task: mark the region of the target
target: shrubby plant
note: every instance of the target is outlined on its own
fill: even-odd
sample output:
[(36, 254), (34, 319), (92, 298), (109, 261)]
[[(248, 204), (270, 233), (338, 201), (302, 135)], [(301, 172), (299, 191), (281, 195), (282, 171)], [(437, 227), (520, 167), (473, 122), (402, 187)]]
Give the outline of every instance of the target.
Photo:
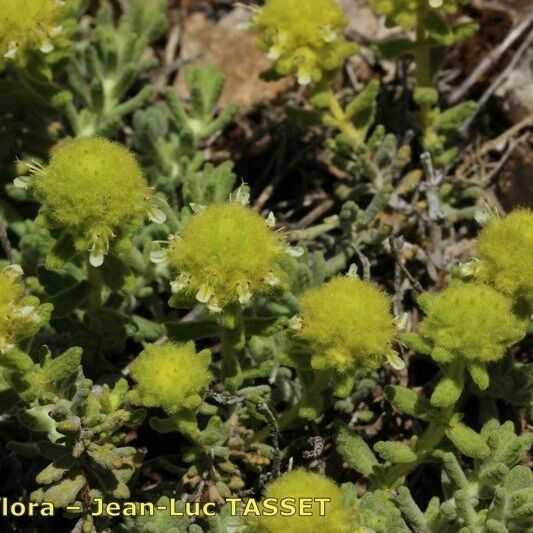
[[(152, 193), (134, 156), (124, 147), (102, 138), (69, 140), (53, 151), (49, 164), (43, 168), (37, 168), (28, 179), (16, 178), (29, 188), (43, 203), (36, 222), (49, 230), (56, 238), (57, 244), (47, 263), (52, 267), (63, 261), (72, 251), (87, 253), (92, 267), (101, 267), (105, 257), (111, 250), (119, 254), (127, 252), (131, 247), (130, 234), (142, 225), (143, 218), (148, 217), (157, 222), (165, 222), (165, 214), (151, 203)], [(128, 190), (128, 200), (124, 201), (124, 190)]]
[[(295, 229), (290, 215), (258, 209), (253, 186), (241, 181), (225, 150), (208, 149), (220, 142), (238, 111), (234, 105), (220, 106), (225, 77), (216, 67), (183, 66), (187, 95), (180, 98), (168, 79), (180, 63), (160, 65), (158, 50), (169, 19), (165, 0), (133, 0), (124, 14), (107, 0), (89, 12), (83, 2), (0, 0), (0, 101), (1, 167), (7, 183), (0, 199), (0, 244), (6, 255), (0, 262), (0, 493), (56, 505), (58, 526), (78, 531), (289, 532), (300, 533), (320, 528), (333, 532), (528, 532), (533, 519), (531, 471), (526, 467), (531, 443), (531, 366), (527, 359), (533, 289), (532, 210), (523, 207), (505, 215), (480, 216), (480, 188), (455, 182), (447, 173), (459, 150), (455, 133), (475, 107), (470, 101), (441, 110), (437, 75), (447, 48), (474, 33), (476, 24), (457, 18), (465, 2), (431, 0), (371, 1), (372, 8), (403, 33), (376, 45), (374, 52), (387, 59), (413, 56), (416, 76), (405, 83), (409, 125), (420, 135), (399, 135), (382, 107), (388, 92), (374, 79), (359, 90), (337, 91), (345, 62), (359, 49), (344, 33), (349, 21), (336, 0), (270, 0), (252, 9), (250, 27), (273, 65), (263, 78), (294, 77), (301, 96), (298, 107), (286, 106), (287, 117), (310, 138), (327, 138), (310, 150), (340, 179), (323, 187), (333, 193), (328, 217), (314, 225)], [(156, 504), (154, 516), (92, 516), (98, 501)], [(271, 499), (327, 498), (324, 514), (315, 499), (310, 515), (267, 513)], [(187, 507), (212, 502), (215, 515), (185, 516)], [(475, 219), (484, 222), (469, 258), (461, 238), (475, 239)], [(441, 488), (427, 483), (430, 469), (440, 476)], [(42, 527), (27, 517), (20, 528)], [(183, 517), (161, 510), (171, 504)]]

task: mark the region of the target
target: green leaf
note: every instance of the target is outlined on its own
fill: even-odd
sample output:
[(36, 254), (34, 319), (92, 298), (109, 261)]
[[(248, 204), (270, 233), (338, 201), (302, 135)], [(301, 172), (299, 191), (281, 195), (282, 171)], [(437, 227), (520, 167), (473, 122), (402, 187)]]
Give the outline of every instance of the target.
[(358, 435), (353, 432), (346, 426), (341, 426), (338, 430), (335, 436), (335, 442), (336, 448), (348, 465), (356, 471), (369, 478), (371, 477), (375, 469), (379, 464), (378, 460), (366, 442)]
[(447, 135), (455, 133), (472, 114), (473, 114), (477, 107), (476, 103), (472, 101), (468, 101), (460, 104), (440, 113), (437, 117), (434, 125), (436, 130), (440, 133)]
[(355, 127), (361, 134), (362, 138), (366, 137), (367, 132), (374, 121), (377, 107), (377, 98), (379, 91), (380, 85), (377, 80), (372, 80), (359, 95), (348, 104), (346, 111), (346, 115), (352, 122)]
[(387, 385), (384, 390), (387, 400), (399, 411), (423, 420), (426, 420), (432, 411), (433, 410), (431, 404), (421, 395), (405, 387)]
[(216, 66), (204, 67), (187, 66), (185, 70), (185, 74), (186, 82), (190, 92), (193, 112), (194, 116), (205, 120), (209, 118), (213, 112), (222, 93), (225, 81), (225, 77)]
[(415, 462), (417, 460), (417, 456), (411, 448), (402, 442), (392, 441), (378, 441), (374, 446), (374, 451), (379, 454), (382, 459), (388, 462), (402, 464)]
[(463, 385), (462, 381), (452, 376), (444, 376), (437, 384), (431, 396), (430, 402), (432, 406), (443, 408), (453, 405), (459, 398), (463, 389)]
[(451, 442), (456, 446), (461, 453), (469, 457), (480, 459), (486, 458), (490, 453), (490, 449), (483, 437), (461, 422), (454, 422), (446, 431), (446, 435)]
[(490, 383), (488, 371), (485, 364), (479, 363), (475, 361), (468, 362), (468, 370), (471, 377), (474, 382), (480, 390), (486, 390)]
[(50, 381), (55, 381), (62, 380), (77, 372), (80, 364), (83, 351), (80, 347), (74, 347), (65, 351), (64, 353), (57, 357), (48, 361), (43, 368), (43, 371)]

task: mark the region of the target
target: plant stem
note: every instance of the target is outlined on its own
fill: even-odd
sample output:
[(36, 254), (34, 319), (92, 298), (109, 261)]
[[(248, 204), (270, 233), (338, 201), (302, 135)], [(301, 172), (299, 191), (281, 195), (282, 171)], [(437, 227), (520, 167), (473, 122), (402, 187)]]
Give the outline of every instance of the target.
[[(422, 463), (426, 460), (429, 455), (433, 452), (443, 439), (450, 422), (461, 399), (460, 397), (458, 400), (448, 407), (442, 409), (436, 418), (430, 422), (428, 426), (422, 435), (416, 443), (413, 450), (417, 456), (416, 461), (409, 463), (397, 464), (388, 469), (386, 473), (377, 479), (377, 484), (379, 488), (388, 489), (392, 489), (396, 484), (400, 480), (409, 474)], [(457, 379), (464, 385), (465, 375), (465, 364), (463, 360), (458, 360), (453, 363), (455, 366), (452, 371)]]
[[(424, 21), (427, 9), (426, 0), (423, 0), (418, 3), (418, 8), (416, 34), (416, 45), (414, 54), (416, 66), (416, 81), (418, 87), (432, 87), (433, 84), (431, 64), (431, 48), (428, 39), (427, 33), (424, 26)], [(421, 124), (424, 136), (431, 125), (431, 116), (430, 118), (431, 106), (429, 103), (424, 103), (420, 105)]]
[(351, 141), (354, 146), (360, 145), (363, 141), (359, 133), (345, 113), (336, 96), (332, 90), (329, 90), (329, 109), (330, 115), (336, 127)]
[(241, 305), (234, 305), (231, 311), (234, 315), (237, 322), (230, 327), (223, 325), (220, 332), (222, 363), (221, 371), (223, 379), (231, 392), (235, 392), (239, 388), (242, 383), (242, 371), (237, 353), (244, 345), (244, 324)]
[(90, 315), (94, 315), (98, 314), (102, 307), (103, 300), (102, 299), (102, 293), (104, 284), (100, 273), (98, 269), (87, 262), (87, 274), (90, 287), (89, 302), (88, 310)]

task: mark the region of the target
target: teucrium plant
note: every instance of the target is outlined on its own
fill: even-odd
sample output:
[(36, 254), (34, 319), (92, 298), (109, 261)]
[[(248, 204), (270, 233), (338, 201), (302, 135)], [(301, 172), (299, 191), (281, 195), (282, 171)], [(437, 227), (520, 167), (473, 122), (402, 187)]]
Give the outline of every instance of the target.
[(21, 342), (32, 337), (49, 319), (52, 309), (51, 304), (41, 304), (36, 296), (25, 295), (25, 288), (21, 277), (23, 272), (18, 265), (12, 265), (0, 270), (0, 366), (3, 358), (10, 358), (9, 353), (17, 350)]
[[(160, 407), (168, 414), (175, 427), (192, 438), (197, 439), (199, 433), (196, 422), (196, 413), (203, 401), (206, 390), (213, 378), (209, 368), (211, 361), (211, 353), (207, 350), (196, 353), (193, 343), (180, 345), (172, 343), (167, 343), (159, 345), (147, 345), (144, 350), (134, 361), (130, 368), (131, 374), (137, 385), (129, 392), (129, 398), (132, 403), (152, 407)], [(156, 419), (156, 428), (158, 423)]]
[[(532, 475), (524, 465), (532, 437), (514, 433), (530, 414), (521, 409), (531, 401), (531, 374), (524, 342), (533, 300), (532, 210), (520, 209), (505, 218), (489, 217), (479, 236), (477, 259), (448, 270), (456, 235), (470, 235), (460, 220), (473, 210), (455, 194), (455, 182), (439, 185), (440, 175), (457, 154), (451, 138), (474, 108), (469, 101), (444, 111), (439, 108), (438, 73), (445, 48), (472, 34), (476, 25), (456, 19), (459, 0), (372, 0), (371, 5), (405, 33), (376, 46), (387, 59), (411, 54), (417, 63), (411, 122), (422, 134), (417, 147), (409, 130), (401, 140), (376, 123), (382, 101), (393, 93), (372, 79), (353, 97), (338, 89), (345, 63), (358, 48), (344, 34), (349, 22), (336, 0), (269, 0), (253, 10), (251, 24), (273, 65), (265, 79), (295, 75), (305, 108), (287, 110), (291, 120), (327, 140), (339, 180), (334, 192), (345, 205), (319, 226), (297, 227), (300, 206), (288, 208), (282, 231), (273, 216), (248, 206), (258, 182), (234, 188), (238, 171), (246, 167), (246, 154), (236, 167), (223, 156), (227, 146), (220, 134), (236, 115), (236, 106), (220, 107), (225, 78), (215, 67), (183, 66), (188, 94), (181, 98), (169, 82), (182, 60), (172, 61), (172, 41), (162, 54), (160, 39), (175, 7), (163, 0), (102, 1), (75, 25), (70, 18), (85, 3), (78, 0), (0, 0), (0, 115), (2, 175), (17, 179), (5, 190), (20, 206), (0, 198), (0, 343), (0, 489), (13, 496), (12, 486), (31, 483), (31, 501), (79, 507), (65, 516), (81, 531), (181, 531), (302, 532), (320, 528), (334, 533), (349, 532), (521, 533), (532, 526)], [(153, 517), (91, 517), (94, 500), (147, 500), (170, 506), (170, 491), (181, 511), (187, 503), (215, 501), (223, 510), (214, 517), (174, 517), (159, 510)], [(266, 511), (269, 498), (327, 497), (326, 515), (296, 515), (228, 516), (227, 497), (262, 495), (259, 507)], [(422, 511), (406, 486), (418, 499), (419, 474), (434, 466), (441, 469), (442, 492)], [(335, 451), (369, 482), (339, 486), (322, 473), (341, 470), (329, 437), (335, 429)], [(420, 146), (431, 153), (436, 174), (425, 156), (426, 192), (420, 196), (423, 173), (410, 160)], [(238, 140), (247, 125), (271, 115), (258, 108), (227, 133)], [(390, 241), (397, 264), (387, 264), (387, 235), (416, 239), (413, 243)], [(274, 165), (281, 174), (299, 164), (282, 153)], [(402, 263), (411, 259), (424, 262), (433, 284), (419, 274), (421, 267)], [(244, 155), (255, 139), (228, 145)], [(152, 449), (153, 431), (142, 426), (149, 409), (151, 429), (160, 434)], [(362, 268), (361, 280), (348, 265), (354, 256)], [(490, 420), (500, 410), (516, 423)], [(274, 121), (265, 130), (277, 140)], [(150, 453), (141, 470), (146, 442)], [(437, 266), (441, 245), (445, 253)]]
[(323, 528), (328, 531), (343, 532), (361, 531), (355, 521), (355, 508), (339, 487), (331, 480), (319, 474), (300, 469), (291, 471), (268, 485), (264, 495), (265, 499), (272, 498), (278, 501), (288, 494), (295, 498), (329, 498), (328, 502), (324, 509), (323, 516), (319, 512), (319, 503), (315, 501), (311, 516), (298, 516), (286, 517), (281, 515), (250, 517), (250, 532), (273, 533), (283, 529), (289, 533), (298, 533), (304, 531), (309, 531), (315, 528)]
[(442, 112), (438, 105), (439, 96), (436, 86), (436, 78), (438, 70), (443, 60), (445, 47), (450, 46), (461, 40), (469, 37), (477, 31), (477, 24), (468, 21), (452, 23), (448, 22), (447, 15), (457, 12), (457, 5), (464, 2), (440, 0), (371, 0), (371, 4), (378, 13), (385, 15), (388, 26), (399, 26), (406, 31), (414, 30), (414, 38), (410, 36), (390, 38), (380, 43), (376, 47), (381, 54), (390, 59), (406, 55), (413, 55), (416, 65), (416, 84), (413, 94), (414, 101), (419, 106), (419, 110), (413, 117), (413, 121), (420, 131), (424, 148), (430, 152), (439, 166), (445, 166), (454, 160), (459, 152), (457, 147), (448, 147), (447, 143), (477, 107), (474, 102), (464, 102)]
[(376, 369), (386, 362), (397, 368), (403, 368), (404, 363), (392, 347), (396, 329), (390, 310), (390, 301), (386, 294), (370, 284), (356, 277), (346, 276), (333, 278), (322, 286), (308, 290), (301, 295), (302, 312), (291, 319), (290, 324), (294, 331), (294, 344), (287, 349), (282, 362), (312, 376), (312, 381), (306, 389), (300, 401), (284, 414), (280, 422), (281, 427), (289, 427), (297, 416), (310, 419), (318, 418), (324, 409), (323, 391), (331, 384), (337, 396), (345, 397), (353, 390), (356, 368), (367, 368)]
[(476, 266), (479, 278), (491, 284), (498, 290), (503, 292), (516, 300), (523, 300), (530, 304), (533, 300), (533, 213), (531, 209), (520, 209), (511, 213), (505, 218), (491, 218), (481, 232), (478, 239), (479, 262)]
[(436, 386), (431, 399), (432, 404), (439, 407), (446, 407), (454, 403), (462, 392), (464, 381), (464, 372), (466, 368), (473, 380), (480, 389), (486, 389), (489, 383), (487, 365), (504, 357), (507, 349), (521, 339), (525, 334), (525, 323), (513, 314), (511, 301), (491, 287), (481, 284), (457, 282), (440, 293), (433, 295), (425, 294), (418, 298), (419, 303), (426, 315), (420, 326), (418, 334), (404, 334), (403, 341), (409, 346), (420, 353), (425, 353), (442, 366), (445, 375)]
[(277, 261), (291, 249), (272, 228), (275, 221), (264, 218), (241, 203), (245, 190), (239, 189), (235, 195), (234, 201), (222, 204), (218, 203), (202, 208), (185, 222), (182, 233), (170, 236), (167, 248), (153, 254), (153, 261), (166, 261), (176, 277), (171, 283), (171, 305), (178, 307), (192, 307), (195, 303), (204, 305), (219, 319), (224, 359), (223, 374), (238, 380), (241, 373), (237, 353), (244, 348), (245, 330), (243, 319), (243, 308), (249, 306), (255, 296), (277, 293), (283, 286), (283, 274)]
[(131, 234), (141, 226), (146, 217), (162, 223), (166, 217), (152, 202), (153, 193), (147, 184), (142, 171), (133, 154), (117, 143), (102, 138), (70, 139), (55, 149), (47, 166), (35, 168), (34, 172), (20, 184), (29, 188), (42, 203), (37, 222), (50, 231), (57, 241), (53, 254), (48, 259), (48, 263), (52, 268), (62, 264), (74, 251), (87, 256), (92, 267), (100, 267), (109, 252), (119, 254), (127, 252), (131, 246)]
[(342, 10), (336, 0), (267, 0), (264, 6), (256, 10), (252, 19), (252, 27), (260, 32), (259, 46), (267, 52), (269, 58), (274, 61), (273, 70), (279, 77), (295, 73), (300, 84), (306, 85), (312, 82), (317, 82), (339, 69), (346, 58), (356, 52), (357, 46), (346, 41), (343, 36), (343, 32), (348, 22)]

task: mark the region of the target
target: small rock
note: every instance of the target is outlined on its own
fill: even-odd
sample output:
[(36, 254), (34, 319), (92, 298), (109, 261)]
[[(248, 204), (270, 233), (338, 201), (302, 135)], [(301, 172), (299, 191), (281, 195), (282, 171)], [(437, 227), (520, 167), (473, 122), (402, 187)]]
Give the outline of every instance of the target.
[[(292, 86), (293, 81), (288, 78), (273, 82), (265, 82), (259, 78), (260, 73), (268, 69), (272, 64), (261, 50), (256, 47), (254, 33), (240, 28), (250, 20), (250, 12), (242, 8), (236, 8), (217, 23), (210, 20), (201, 12), (194, 13), (185, 20), (182, 50), (182, 58), (194, 65), (217, 65), (226, 76), (226, 84), (221, 100), (222, 107), (232, 102), (238, 105), (241, 111), (246, 112), (259, 102), (272, 100)], [(177, 90), (184, 97), (187, 93), (182, 69), (177, 81)]]
[(509, 75), (504, 83), (497, 90), (496, 95), (500, 100), (500, 104), (509, 119), (512, 123), (516, 123), (533, 113), (533, 49), (529, 49)]
[(516, 147), (512, 154), (504, 165), (499, 174), (497, 186), (498, 192), (498, 196), (503, 207), (508, 211), (520, 206), (525, 207), (533, 207), (533, 137), (527, 144), (527, 142)]

